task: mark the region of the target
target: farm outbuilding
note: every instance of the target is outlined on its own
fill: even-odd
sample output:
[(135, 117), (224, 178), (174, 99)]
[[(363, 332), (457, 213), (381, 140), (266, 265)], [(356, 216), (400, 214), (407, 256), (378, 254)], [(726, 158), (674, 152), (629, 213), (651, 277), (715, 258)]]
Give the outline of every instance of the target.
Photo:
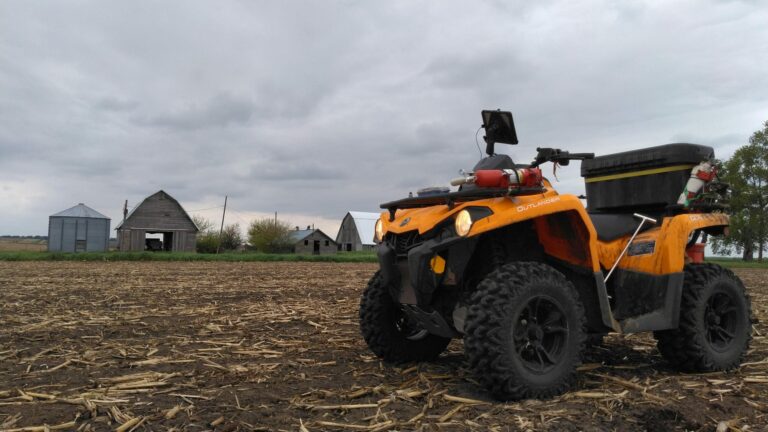
[(337, 245), (331, 238), (319, 229), (313, 229), (299, 230), (297, 226), (296, 231), (291, 231), (290, 235), (294, 244), (293, 249), (294, 253), (299, 254), (312, 254), (316, 255), (333, 254), (337, 253)]
[(119, 251), (133, 251), (156, 250), (179, 252), (195, 252), (198, 228), (178, 201), (164, 191), (161, 190), (146, 198), (129, 213), (125, 217), (123, 221), (116, 227), (117, 233), (118, 247)]
[(339, 251), (355, 251), (372, 250), (375, 246), (374, 238), (375, 224), (380, 216), (379, 213), (351, 211), (345, 215), (338, 232), (336, 239), (337, 246)]
[(48, 251), (55, 252), (80, 252), (107, 251), (109, 246), (110, 224), (111, 219), (80, 202), (75, 206), (50, 216), (49, 220), (48, 241)]

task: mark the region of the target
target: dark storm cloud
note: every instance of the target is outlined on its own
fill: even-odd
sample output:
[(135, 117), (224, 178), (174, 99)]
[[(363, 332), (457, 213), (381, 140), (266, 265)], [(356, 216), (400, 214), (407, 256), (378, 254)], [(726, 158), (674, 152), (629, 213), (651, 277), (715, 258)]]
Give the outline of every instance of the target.
[[(64, 1), (44, 3), (6, 0), (0, 8), (0, 234), (45, 233), (48, 215), (82, 201), (118, 220), (123, 199), (132, 204), (163, 188), (191, 209), (218, 206), (226, 193), (239, 214), (275, 212), (336, 220), (348, 210), (375, 210), (379, 203), (400, 197), (423, 186), (445, 185), (461, 168), (471, 168), (479, 157), (475, 136), (482, 108), (513, 110), (521, 145), (498, 147), (519, 162), (529, 162), (540, 145), (601, 154), (676, 141), (693, 141), (714, 146), (720, 158), (729, 156), (768, 116), (768, 61), (764, 56), (768, 14), (759, 2), (708, 2), (704, 3), (573, 1), (511, 2), (244, 2), (232, 1), (212, 3), (203, 1), (135, 2)], [(560, 190), (579, 193), (583, 189), (576, 164), (558, 172)]]

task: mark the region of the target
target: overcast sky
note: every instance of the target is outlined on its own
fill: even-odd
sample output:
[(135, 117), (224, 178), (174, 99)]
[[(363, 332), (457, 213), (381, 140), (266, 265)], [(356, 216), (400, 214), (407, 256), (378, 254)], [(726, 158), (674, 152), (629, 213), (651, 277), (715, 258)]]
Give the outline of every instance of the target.
[[(277, 213), (293, 225), (316, 224), (333, 237), (347, 210), (378, 211), (378, 205), (425, 186), (444, 185), (462, 168), (471, 168), (479, 157), (475, 141), (481, 110), (500, 108), (514, 112), (520, 145), (499, 147), (520, 163), (531, 160), (538, 145), (601, 154), (684, 140), (714, 146), (719, 157), (727, 157), (768, 119), (768, 7), (761, 1), (366, 1), (5, 1), (0, 2), (0, 234), (46, 234), (49, 215), (83, 202), (119, 222), (124, 199), (132, 206), (161, 188), (179, 200), (190, 213), (216, 219), (225, 194), (233, 210), (227, 222), (245, 224), (254, 216)], [(558, 171), (560, 191), (583, 192), (577, 163)]]

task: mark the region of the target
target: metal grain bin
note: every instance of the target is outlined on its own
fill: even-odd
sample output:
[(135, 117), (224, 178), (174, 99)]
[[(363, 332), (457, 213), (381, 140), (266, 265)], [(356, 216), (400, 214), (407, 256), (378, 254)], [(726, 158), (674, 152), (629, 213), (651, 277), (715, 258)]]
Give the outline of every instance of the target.
[(49, 220), (48, 241), (48, 252), (85, 252), (108, 251), (111, 219), (83, 204), (79, 203), (78, 205), (50, 216)]

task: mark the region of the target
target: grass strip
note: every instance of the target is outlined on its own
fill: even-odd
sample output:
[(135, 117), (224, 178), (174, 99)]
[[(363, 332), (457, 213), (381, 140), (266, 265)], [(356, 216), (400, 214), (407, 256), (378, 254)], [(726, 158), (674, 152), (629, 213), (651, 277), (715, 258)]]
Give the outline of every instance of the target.
[(327, 255), (272, 254), (248, 252), (213, 254), (190, 253), (154, 252), (95, 252), (73, 253), (26, 251), (17, 252), (0, 252), (0, 261), (211, 261), (234, 262), (276, 262), (280, 261), (297, 262), (378, 262), (375, 254), (371, 252), (349, 252)]

